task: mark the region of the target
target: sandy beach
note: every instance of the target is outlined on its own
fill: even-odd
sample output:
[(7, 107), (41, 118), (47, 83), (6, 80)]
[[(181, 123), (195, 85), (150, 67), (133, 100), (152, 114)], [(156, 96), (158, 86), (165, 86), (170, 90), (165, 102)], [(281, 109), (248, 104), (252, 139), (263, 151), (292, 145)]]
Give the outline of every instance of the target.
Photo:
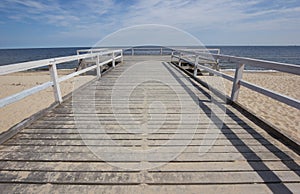
[[(300, 142), (300, 110), (289, 106), (258, 93), (244, 87), (241, 87), (240, 94), (237, 102), (246, 107), (250, 110), (256, 115), (264, 119), (281, 130), (281, 132), (299, 142)], [(280, 72), (244, 72), (243, 79), (250, 82), (263, 87), (280, 93), (296, 99), (300, 99), (300, 77), (296, 75), (289, 74)], [(226, 92), (229, 97), (231, 94), (232, 82), (223, 79)], [(211, 76), (205, 76), (205, 80), (208, 81), (214, 78)], [(234, 72), (226, 71), (224, 72), (234, 77)]]
[[(50, 106), (54, 101), (54, 97), (53, 90), (51, 87), (37, 93), (27, 97), (19, 101), (6, 106), (0, 109), (0, 133), (1, 133), (37, 112)], [(38, 72), (21, 72), (0, 76), (0, 92), (0, 99), (17, 93), (43, 83), (50, 81), (50, 75), (48, 71), (40, 71)], [(62, 95), (64, 96), (72, 92), (73, 88), (77, 88), (81, 83), (83, 84), (95, 78), (94, 76), (77, 76), (77, 77), (65, 81), (60, 84)], [(74, 70), (59, 70), (58, 72), (59, 76), (67, 75)], [(76, 85), (75, 83), (76, 78)]]
[[(251, 110), (258, 116), (263, 118), (280, 129), (287, 135), (295, 139), (300, 140), (300, 111), (296, 109), (247, 89), (242, 87), (241, 90), (238, 102)], [(52, 104), (54, 100), (52, 88), (47, 89), (3, 108), (1, 108), (0, 113), (1, 120), (0, 127), (0, 132), (3, 132), (36, 112), (45, 108)], [(275, 91), (279, 92), (297, 99), (300, 97), (300, 77), (294, 75), (276, 72), (256, 72), (254, 73), (246, 72), (243, 78), (248, 81)], [(45, 71), (46, 72), (22, 72), (4, 76), (0, 76), (1, 88), (0, 98), (8, 96), (23, 90), (45, 82), (50, 80), (49, 72)], [(74, 78), (61, 83), (62, 93), (64, 96), (72, 91)], [(84, 83), (94, 78), (94, 76), (80, 76), (76, 79), (83, 83)], [(230, 95), (232, 83), (225, 80), (224, 82), (227, 95)], [(59, 72), (60, 76), (70, 73), (70, 70), (61, 70)], [(207, 81), (215, 77), (209, 76), (205, 76), (205, 80)], [(231, 75), (233, 75), (233, 72), (225, 72)]]

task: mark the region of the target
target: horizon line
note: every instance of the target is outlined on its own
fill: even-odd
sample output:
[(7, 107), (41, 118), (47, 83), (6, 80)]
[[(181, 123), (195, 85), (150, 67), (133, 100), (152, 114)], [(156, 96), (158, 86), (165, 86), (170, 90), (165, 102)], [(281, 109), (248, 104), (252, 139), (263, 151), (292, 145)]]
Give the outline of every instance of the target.
[[(259, 44), (255, 45), (237, 44), (219, 44), (221, 45), (215, 44), (209, 44), (207, 45), (202, 45), (205, 47), (258, 47), (256, 46), (265, 47), (299, 47), (300, 45), (295, 44), (295, 45), (288, 44), (286, 45), (271, 45), (265, 44), (267, 45)], [(70, 48), (93, 48), (90, 46), (56, 46), (50, 47), (39, 46), (35, 47), (0, 47), (0, 50), (9, 49), (51, 49)], [(102, 46), (98, 48), (119, 48), (117, 47), (124, 48), (129, 47), (129, 48), (133, 47), (137, 47), (139, 46), (134, 46), (124, 45), (120, 46), (114, 45), (116, 46)], [(157, 46), (159, 47), (201, 47), (201, 45), (185, 45), (187, 46), (182, 45), (178, 46), (173, 45), (171, 46)], [(155, 46), (157, 45), (144, 45), (147, 46)]]

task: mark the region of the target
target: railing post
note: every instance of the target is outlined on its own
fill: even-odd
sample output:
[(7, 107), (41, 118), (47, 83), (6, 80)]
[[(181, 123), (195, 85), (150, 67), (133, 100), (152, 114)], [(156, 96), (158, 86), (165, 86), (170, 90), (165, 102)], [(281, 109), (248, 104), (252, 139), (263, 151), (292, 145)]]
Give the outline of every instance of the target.
[(121, 63), (123, 63), (123, 48), (121, 51)]
[(172, 63), (174, 52), (175, 51), (172, 51), (171, 54), (171, 61)]
[(182, 60), (181, 59), (182, 53), (180, 51), (179, 56), (179, 65), (181, 68), (182, 64)]
[(58, 80), (58, 77), (56, 64), (54, 61), (53, 63), (49, 65), (49, 69), (51, 77), (53, 84), (53, 90), (56, 103), (57, 102), (62, 103), (62, 97), (60, 88)]
[[(220, 71), (220, 67), (219, 64), (220, 60), (218, 58), (216, 61), (216, 70), (219, 71)], [(219, 48), (217, 54), (220, 55), (220, 50)]]
[[(77, 49), (77, 56), (79, 55), (79, 51)], [(78, 64), (80, 61), (80, 59), (78, 59)], [(80, 57), (78, 57), (78, 58), (79, 58)]]
[(162, 47), (160, 50), (160, 54), (162, 55), (163, 51)]
[(240, 87), (240, 81), (242, 78), (244, 68), (244, 64), (238, 64), (236, 68), (235, 75), (232, 88), (231, 97), (231, 101), (236, 102), (238, 98)]
[(132, 47), (131, 51), (132, 49), (132, 57), (134, 54), (134, 49)]
[(198, 56), (196, 56), (194, 67), (194, 76), (196, 77), (197, 76), (198, 64)]
[(114, 69), (115, 66), (115, 52), (113, 50), (112, 55), (112, 63)]
[(97, 73), (97, 78), (100, 78), (101, 76), (101, 69), (99, 63), (100, 59), (100, 55), (97, 55), (96, 63), (97, 67), (96, 69)]

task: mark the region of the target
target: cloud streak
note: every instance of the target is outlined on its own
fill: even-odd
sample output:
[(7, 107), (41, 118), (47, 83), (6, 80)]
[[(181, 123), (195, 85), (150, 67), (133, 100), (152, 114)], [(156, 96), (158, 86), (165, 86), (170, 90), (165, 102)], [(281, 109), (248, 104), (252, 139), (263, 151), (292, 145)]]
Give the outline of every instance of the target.
[(2, 24), (11, 22), (32, 23), (36, 22), (55, 27), (60, 30), (53, 37), (66, 37), (66, 36), (85, 39), (88, 34), (92, 38), (96, 39), (121, 28), (139, 24), (146, 24), (153, 23), (171, 25), (185, 30), (197, 36), (203, 32), (219, 32), (220, 37), (223, 32), (230, 32), (235, 34), (252, 31), (283, 31), (287, 36), (289, 32), (300, 30), (300, 5), (299, 1), (291, 0), (282, 1), (278, 0), (271, 1), (265, 0), (251, 0), (247, 1), (233, 0), (216, 0), (212, 1), (202, 0), (175, 0), (171, 1), (157, 0), (138, 1), (96, 0), (87, 0), (83, 1), (77, 0), (71, 2), (59, 0), (47, 1), (25, 0), (2, 0), (0, 3), (0, 14), (2, 18)]

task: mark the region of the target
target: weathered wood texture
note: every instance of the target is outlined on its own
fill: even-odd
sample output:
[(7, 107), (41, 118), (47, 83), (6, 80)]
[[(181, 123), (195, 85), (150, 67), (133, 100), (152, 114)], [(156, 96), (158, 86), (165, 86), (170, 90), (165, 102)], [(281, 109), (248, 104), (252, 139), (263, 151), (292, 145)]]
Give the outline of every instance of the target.
[[(0, 187), (2, 193), (47, 193), (51, 192), (64, 193), (164, 193), (270, 193), (275, 192), (279, 193), (300, 192), (300, 157), (246, 118), (233, 108), (214, 96), (171, 65), (162, 61), (168, 58), (135, 58), (130, 56), (124, 58), (124, 62), (107, 74), (74, 95), (68, 100), (0, 146)], [(151, 155), (146, 151), (156, 149)], [(169, 159), (175, 153), (176, 157)], [(128, 76), (124, 80), (121, 76)], [(152, 168), (141, 168), (147, 166)]]

